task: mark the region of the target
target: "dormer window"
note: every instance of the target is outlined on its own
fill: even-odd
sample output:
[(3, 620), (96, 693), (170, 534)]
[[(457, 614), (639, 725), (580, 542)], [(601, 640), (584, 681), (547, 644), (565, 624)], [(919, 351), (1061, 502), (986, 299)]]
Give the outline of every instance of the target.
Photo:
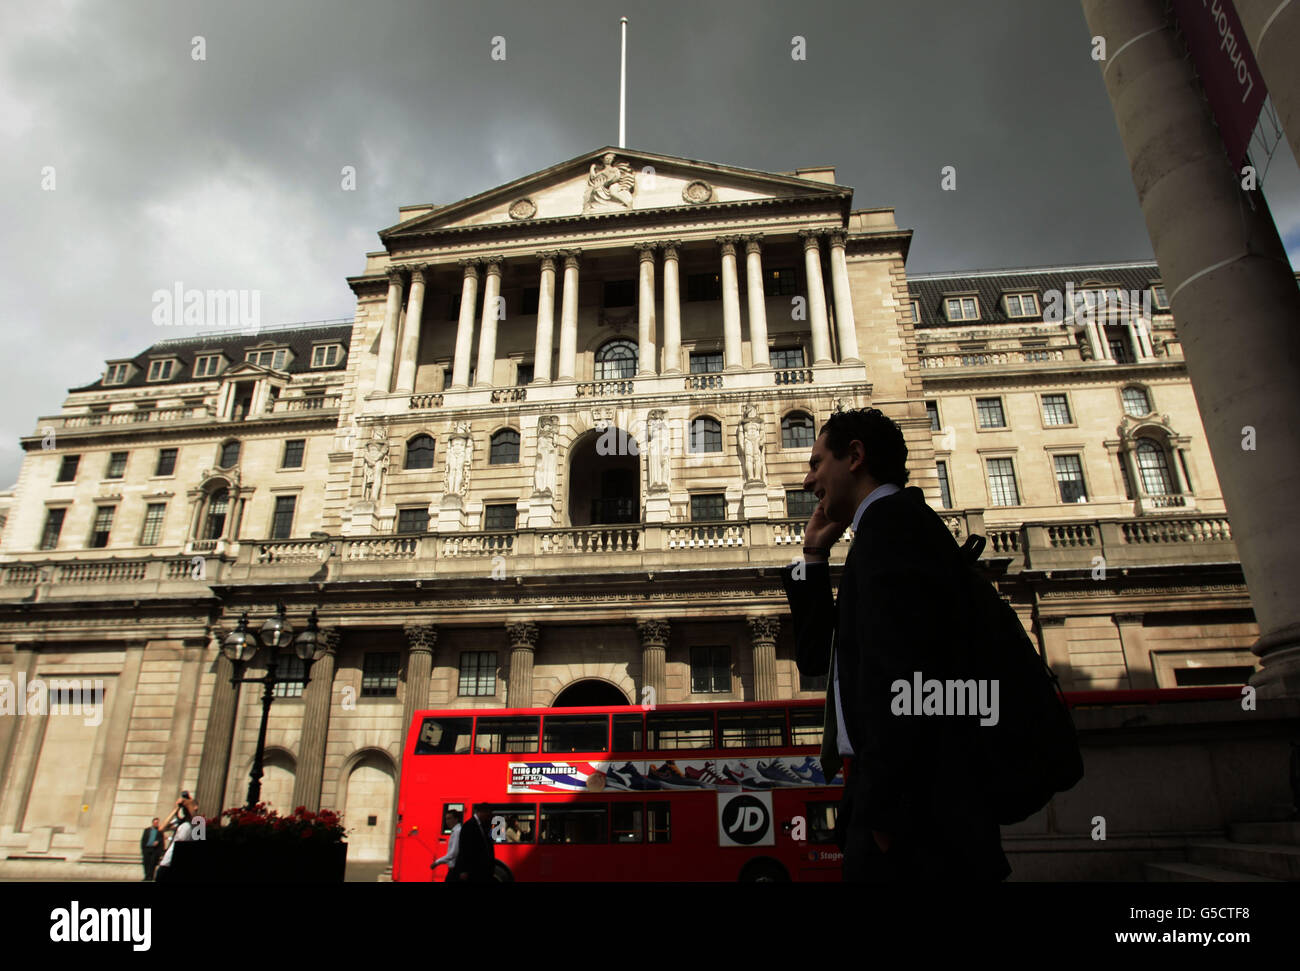
[(203, 355), (196, 357), (194, 368), (194, 378), (201, 378), (214, 376), (220, 371), (222, 358), (220, 354), (214, 354), (210, 355)]
[(147, 376), (147, 381), (154, 382), (167, 381), (172, 377), (176, 369), (176, 359), (170, 359), (152, 360), (150, 364)]
[(250, 351), (246, 353), (246, 362), (277, 370), (282, 370), (286, 363), (288, 350), (284, 348)]
[(338, 344), (322, 344), (313, 347), (311, 367), (315, 368), (328, 367), (334, 367), (342, 357), (342, 347)]
[(1165, 286), (1156, 284), (1152, 286), (1151, 289), (1153, 300), (1153, 307), (1158, 310), (1169, 310), (1169, 304)]
[(104, 385), (115, 385), (125, 383), (128, 379), (130, 372), (130, 365), (126, 363), (109, 364), (103, 381)]
[(1031, 293), (1023, 293), (1021, 294), (1008, 294), (1005, 298), (1007, 316), (1013, 318), (1036, 317), (1039, 311), (1035, 294)]
[(954, 321), (975, 320), (979, 319), (978, 299), (972, 295), (968, 297), (957, 297), (947, 298), (945, 302), (948, 321)]

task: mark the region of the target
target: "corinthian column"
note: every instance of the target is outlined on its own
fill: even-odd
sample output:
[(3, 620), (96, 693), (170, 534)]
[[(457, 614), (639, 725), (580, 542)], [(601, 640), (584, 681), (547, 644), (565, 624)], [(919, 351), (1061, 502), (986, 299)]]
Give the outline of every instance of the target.
[(655, 252), (656, 248), (654, 244), (638, 244), (639, 258), (638, 333), (638, 374), (655, 374), (657, 371), (656, 362), (655, 275)]
[(510, 668), (506, 706), (510, 708), (524, 708), (533, 706), (533, 673), (535, 650), (539, 634), (539, 626), (530, 622), (516, 622), (506, 624), (507, 635), (511, 646)]
[(666, 648), (671, 628), (666, 620), (655, 620), (639, 621), (637, 628), (642, 647), (642, 676), (641, 697), (634, 700), (640, 704), (657, 705), (666, 702), (665, 666)]
[(722, 258), (721, 271), (723, 314), (724, 346), (724, 370), (734, 370), (741, 367), (741, 327), (739, 293), (736, 259), (736, 244), (738, 237), (718, 237)]
[(765, 289), (762, 270), (761, 253), (761, 235), (750, 235), (746, 239), (747, 287), (750, 338), (752, 351), (753, 367), (770, 367), (765, 306)]
[(425, 266), (418, 265), (411, 268), (411, 282), (404, 332), (402, 340), (397, 376), (397, 390), (400, 394), (413, 392), (419, 349), (422, 311), (425, 286)]
[(391, 267), (387, 272), (389, 283), (385, 316), (379, 340), (374, 391), (380, 393), (388, 393), (391, 389), (392, 375), (396, 349), (396, 341), (403, 291), (402, 275), (400, 270)]
[(681, 333), (679, 274), (679, 241), (664, 242), (664, 306), (665, 334), (664, 373), (680, 373)]
[(572, 250), (565, 253), (561, 317), (561, 324), (558, 371), (557, 380), (562, 381), (574, 380), (576, 369), (577, 318), (580, 250)]
[(206, 814), (218, 815), (224, 808), (224, 802), (238, 698), (238, 687), (231, 683), (233, 664), (219, 648), (227, 634), (221, 627), (213, 626), (208, 629), (209, 637), (217, 644), (216, 670), (200, 762), (198, 783), (195, 795), (202, 811)]
[(408, 641), (409, 651), (405, 683), (405, 695), (403, 707), (402, 744), (400, 751), (404, 753), (407, 733), (416, 712), (427, 707), (432, 664), (432, 655), (438, 636), (438, 627), (423, 625), (408, 625), (403, 628)]
[(480, 327), (479, 346), (475, 387), (491, 386), (492, 382), (495, 359), (498, 316), (498, 301), (502, 270), (500, 257), (491, 257), (487, 263), (483, 308)]
[(463, 389), (467, 387), (474, 328), (474, 310), (477, 297), (478, 279), (478, 260), (462, 260), (458, 262), (464, 271), (453, 362), (452, 389)]
[(293, 807), (303, 806), (314, 812), (319, 812), (337, 652), (340, 636), (339, 628), (320, 629), (322, 656), (311, 666), (311, 679), (304, 691), (303, 698), (304, 709), (299, 758), (294, 782)]
[(846, 257), (846, 234), (842, 232), (835, 232), (830, 235), (830, 252), (835, 314), (837, 324), (841, 362), (860, 362), (858, 345), (850, 291)]
[(541, 263), (534, 360), (534, 373), (533, 384), (548, 384), (551, 379), (551, 366), (554, 323), (555, 259), (557, 254), (553, 252), (540, 253)]
[(778, 699), (778, 684), (775, 655), (775, 644), (779, 631), (780, 623), (779, 618), (771, 616), (747, 617), (751, 633), (754, 680), (754, 701), (769, 701)]
[(799, 235), (803, 240), (808, 293), (807, 294), (814, 364), (831, 363), (828, 320), (821, 266), (819, 235), (816, 231), (801, 231)]

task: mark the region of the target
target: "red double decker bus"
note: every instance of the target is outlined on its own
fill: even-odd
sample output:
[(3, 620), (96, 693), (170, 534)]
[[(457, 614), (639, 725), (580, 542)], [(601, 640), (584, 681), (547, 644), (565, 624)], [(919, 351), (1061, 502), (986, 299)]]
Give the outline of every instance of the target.
[(842, 855), (831, 837), (843, 779), (824, 780), (817, 757), (822, 738), (822, 700), (634, 707), (418, 711), (408, 733), (401, 775), (393, 867), (393, 881), (423, 882), (445, 879), (446, 868), (431, 872), (430, 863), (447, 853), (446, 810), (459, 810), (465, 819), (482, 803), (491, 811), (498, 880), (742, 881), (839, 880)]

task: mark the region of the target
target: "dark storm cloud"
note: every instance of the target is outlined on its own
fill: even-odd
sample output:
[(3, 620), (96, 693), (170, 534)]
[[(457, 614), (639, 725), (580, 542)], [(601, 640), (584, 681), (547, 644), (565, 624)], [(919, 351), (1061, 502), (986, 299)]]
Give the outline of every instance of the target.
[[(37, 416), (57, 412), (66, 388), (96, 379), (107, 357), (130, 355), (169, 335), (151, 322), (152, 292), (174, 286), (259, 289), (264, 324), (350, 316), (355, 306), (344, 277), (357, 272), (402, 203), (450, 202), (618, 139), (618, 17), (630, 17), (628, 146), (771, 171), (831, 163), (861, 207), (894, 206), (901, 225), (917, 231), (908, 268), (917, 271), (1149, 258), (1151, 251), (1113, 119), (1076, 0), (814, 3), (446, 3), (267, 0), (228, 2), (11, 3), (0, 13), (0, 197), (4, 202), (5, 361), (0, 391), (0, 481), (13, 481), (21, 461), (16, 439), (35, 430)], [(1293, 164), (1284, 146), (1269, 178), (1288, 191), (1271, 200), (1284, 236), (1294, 248), (1300, 233)], [(957, 192), (939, 190), (944, 165), (957, 169)], [(357, 168), (356, 192), (339, 188), (344, 165)], [(806, 38), (807, 60), (790, 58), (794, 36)], [(58, 188), (42, 192), (41, 172), (53, 165)], [(206, 61), (191, 59), (191, 37), (206, 41)], [(505, 37), (506, 60), (490, 57), (495, 36)]]

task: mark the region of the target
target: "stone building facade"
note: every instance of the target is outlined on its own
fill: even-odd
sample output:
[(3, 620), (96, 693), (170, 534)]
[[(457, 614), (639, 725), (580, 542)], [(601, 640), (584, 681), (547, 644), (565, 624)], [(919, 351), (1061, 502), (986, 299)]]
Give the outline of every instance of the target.
[(139, 830), (189, 787), (208, 814), (243, 801), (259, 727), (260, 691), (234, 689), (220, 643), (246, 611), (254, 629), (282, 603), (296, 628), (316, 609), (327, 646), (307, 685), (282, 686), (270, 717), (263, 798), (279, 808), (328, 806), (345, 812), (354, 859), (388, 859), (404, 730), (416, 709), (820, 698), (826, 679), (800, 677), (777, 569), (799, 554), (810, 501), (801, 488), (813, 435), (835, 409), (878, 406), (904, 428), (911, 476), (957, 536), (988, 535), (985, 564), (1069, 689), (1245, 682), (1256, 661), (1249, 648), (1258, 635), (1198, 413), (1154, 264), (1122, 264), (907, 277), (910, 237), (887, 208), (857, 209), (831, 168), (778, 174), (607, 147), (448, 206), (406, 206), (350, 284), (358, 302), (352, 322), (159, 342), (79, 389), (31, 435), (0, 543), (0, 679), (102, 681), (102, 719), (35, 713), (0, 718), (0, 869), (134, 860)]

